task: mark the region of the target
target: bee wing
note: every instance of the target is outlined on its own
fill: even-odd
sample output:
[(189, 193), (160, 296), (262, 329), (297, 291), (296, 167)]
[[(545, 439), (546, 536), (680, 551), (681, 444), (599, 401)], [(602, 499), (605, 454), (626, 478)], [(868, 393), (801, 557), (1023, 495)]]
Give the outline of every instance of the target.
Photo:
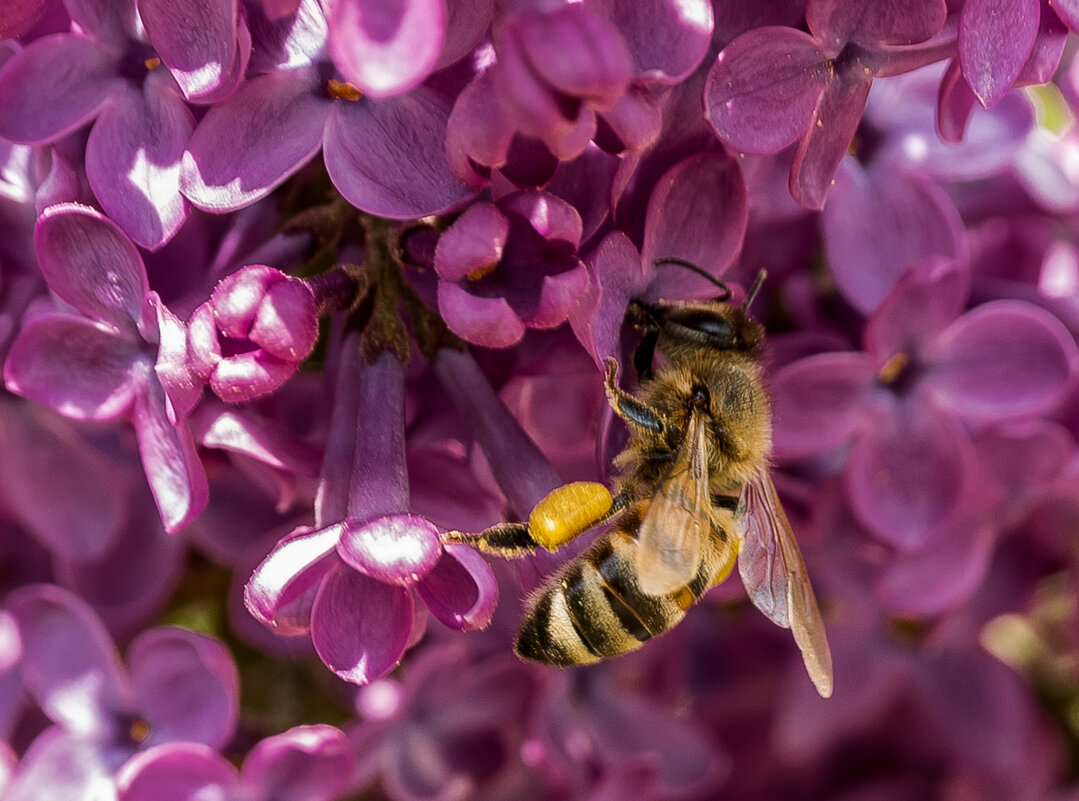
[(763, 470), (743, 488), (740, 527), (742, 542), (739, 557), (739, 572), (751, 600), (761, 611), (778, 625), (790, 628), (801, 651), (808, 674), (821, 695), (828, 698), (832, 691), (832, 662), (823, 621), (797, 542), (767, 470)]
[(707, 445), (704, 419), (700, 412), (693, 410), (684, 440), (676, 454), (670, 470), (649, 504), (641, 523), (638, 535), (637, 567), (640, 586), (643, 592), (657, 596), (674, 592), (690, 583), (700, 570), (702, 540), (709, 530), (709, 491)]

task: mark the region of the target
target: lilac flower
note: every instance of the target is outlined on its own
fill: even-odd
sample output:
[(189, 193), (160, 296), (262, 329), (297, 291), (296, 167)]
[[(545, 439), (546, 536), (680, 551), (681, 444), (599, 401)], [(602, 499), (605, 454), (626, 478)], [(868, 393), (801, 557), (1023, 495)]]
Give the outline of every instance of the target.
[(776, 454), (784, 458), (819, 454), (854, 440), (845, 468), (849, 501), (860, 521), (880, 539), (906, 549), (918, 549), (958, 505), (974, 472), (974, 452), (963, 421), (986, 422), (1045, 412), (1061, 398), (1076, 367), (1076, 346), (1059, 321), (1035, 306), (1014, 300), (989, 303), (961, 315), (969, 280), (965, 272), (940, 261), (916, 266), (896, 286), (866, 324), (864, 352), (826, 353), (799, 360), (779, 371), (773, 379)]
[(187, 365), (184, 327), (149, 289), (144, 265), (135, 247), (115, 224), (93, 209), (67, 204), (45, 210), (35, 230), (35, 244), (41, 269), (52, 291), (75, 311), (42, 311), (26, 321), (5, 362), (5, 382), (10, 390), (47, 405), (76, 420), (107, 420), (128, 416), (134, 424), (144, 469), (166, 529), (174, 532), (195, 517), (207, 500), (206, 478), (185, 419), (200, 390)]
[(238, 209), (255, 202), (307, 163), (322, 149), (327, 172), (339, 192), (356, 207), (384, 218), (407, 219), (446, 211), (462, 203), (469, 193), (449, 173), (443, 146), (449, 103), (441, 92), (424, 84), (402, 94), (376, 99), (365, 96), (336, 73), (326, 54), (327, 24), (316, 2), (305, 0), (290, 21), (282, 62), (271, 71), (244, 82), (235, 94), (211, 108), (199, 123), (184, 154), (180, 180), (184, 194), (198, 207), (218, 212)]
[(706, 116), (722, 141), (737, 152), (774, 153), (798, 141), (790, 176), (791, 195), (807, 208), (822, 209), (833, 176), (855, 132), (874, 76), (899, 73), (935, 60), (949, 51), (948, 43), (915, 47), (938, 32), (946, 19), (944, 0), (913, 0), (899, 4), (874, 5), (870, 10), (856, 0), (810, 0), (805, 12), (810, 34), (792, 28), (766, 27), (751, 30), (734, 40), (721, 52), (708, 77), (705, 93)]
[(192, 370), (222, 399), (233, 402), (252, 399), (276, 390), (290, 378), (314, 347), (318, 335), (315, 296), (307, 284), (266, 266), (256, 265), (239, 269), (219, 282), (207, 302), (194, 311), (188, 325), (188, 339)]
[[(341, 448), (327, 453), (320, 509), (322, 524), (318, 529), (300, 528), (282, 541), (251, 576), (245, 597), (249, 611), (267, 625), (289, 634), (309, 630), (317, 653), (327, 666), (345, 680), (363, 684), (384, 675), (397, 664), (409, 642), (414, 618), (413, 590), (437, 619), (453, 629), (481, 628), (489, 621), (497, 591), (489, 566), (466, 546), (442, 546), (435, 526), (422, 517), (408, 514), (408, 487), (405, 466), (403, 418), (403, 367), (391, 353), (383, 353), (359, 374), (359, 352), (352, 337), (341, 368), (334, 428), (341, 428), (343, 443), (354, 444), (354, 453)], [(347, 491), (340, 479), (351, 476)]]
[(113, 775), (122, 763), (139, 750), (182, 739), (220, 749), (233, 734), (237, 716), (237, 675), (228, 653), (218, 641), (178, 628), (154, 628), (141, 633), (130, 645), (125, 671), (104, 628), (87, 606), (72, 594), (48, 584), (21, 588), (10, 596), (7, 605), (17, 622), (23, 647), (21, 671), (27, 690), (55, 724), (37, 737), (22, 759), (5, 797), (13, 799), (92, 799), (114, 790)]
[[(180, 159), (195, 124), (183, 98), (210, 103), (230, 94), (245, 70), (251, 43), (234, 0), (190, 4), (152, 0), (113, 2), (92, 1), (67, 4), (78, 31), (41, 38), (16, 55), (0, 72), (0, 137), (16, 142), (35, 144), (51, 142), (95, 119), (87, 144), (85, 172), (100, 204), (137, 243), (149, 248), (159, 247), (175, 234), (187, 216), (187, 205), (179, 193)], [(199, 20), (199, 36), (189, 36), (192, 18)], [(138, 32), (140, 19), (146, 38)]]
[(356, 705), (362, 719), (349, 729), (349, 736), (360, 759), (360, 776), (378, 778), (393, 801), (508, 801), (550, 797), (542, 788), (542, 775), (518, 756), (529, 747), (529, 725), (544, 685), (539, 669), (523, 664), (508, 652), (483, 659), (470, 656), (460, 644), (426, 650), (411, 662), (402, 680), (383, 678), (359, 690)]
[(348, 740), (339, 729), (322, 724), (297, 727), (259, 742), (247, 753), (241, 772), (214, 749), (197, 743), (181, 742), (160, 745), (141, 752), (124, 764), (117, 777), (120, 801), (155, 801), (166, 797), (175, 801), (194, 801), (212, 796), (221, 801), (272, 801), (279, 798), (287, 798), (293, 801), (331, 801), (341, 796), (348, 786), (352, 771), (352, 755)]
[(565, 321), (588, 283), (588, 272), (575, 254), (583, 230), (580, 217), (572, 205), (542, 191), (510, 194), (495, 204), (475, 203), (440, 237), (433, 262), (439, 277), (438, 308), (448, 327), (465, 340), (488, 347), (509, 347), (520, 340), (526, 328), (553, 328)]

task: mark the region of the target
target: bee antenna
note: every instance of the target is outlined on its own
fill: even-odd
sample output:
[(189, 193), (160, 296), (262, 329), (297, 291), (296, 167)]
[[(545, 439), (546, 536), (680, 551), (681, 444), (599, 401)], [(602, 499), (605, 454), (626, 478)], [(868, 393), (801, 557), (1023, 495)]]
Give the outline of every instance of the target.
[(758, 274), (753, 284), (747, 294), (743, 306), (743, 311), (747, 311), (758, 293), (767, 275), (767, 271), (762, 269)]
[(671, 265), (680, 266), (691, 271), (705, 279), (721, 290), (721, 295), (715, 299), (721, 302), (729, 299), (732, 293), (730, 288), (726, 284), (698, 265), (683, 259), (676, 257), (663, 257), (655, 260), (653, 263), (656, 267)]

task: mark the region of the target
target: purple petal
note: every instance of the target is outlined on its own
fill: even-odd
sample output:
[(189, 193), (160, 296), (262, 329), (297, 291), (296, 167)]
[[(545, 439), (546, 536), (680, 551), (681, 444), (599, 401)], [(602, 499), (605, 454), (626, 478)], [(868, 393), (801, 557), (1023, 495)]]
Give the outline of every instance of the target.
[(186, 421), (177, 426), (170, 423), (166, 410), (166, 395), (156, 378), (149, 378), (143, 382), (143, 391), (135, 396), (133, 419), (139, 450), (145, 473), (166, 530), (172, 532), (179, 530), (201, 512), (208, 500), (208, 480)]
[(84, 36), (60, 34), (43, 38), (18, 53), (0, 71), (0, 137), (14, 142), (35, 144), (54, 140), (78, 128), (94, 116), (114, 93), (121, 91), (125, 86), (123, 78), (116, 73), (115, 56)]
[[(716, 276), (723, 273), (741, 249), (748, 217), (748, 208), (745, 182), (736, 159), (726, 154), (698, 154), (681, 161), (665, 173), (650, 197), (646, 218), (642, 260), (647, 266), (662, 258), (681, 258)], [(658, 268), (647, 297), (682, 297), (696, 289), (701, 292), (704, 282), (688, 270)], [(707, 283), (707, 293), (714, 294), (715, 287)]]
[(799, 141), (791, 167), (790, 188), (792, 197), (805, 207), (811, 209), (822, 209), (840, 164), (849, 147), (861, 118), (872, 81), (865, 67), (856, 60), (843, 65), (825, 88), (815, 108), (804, 137)]
[(491, 23), (494, 11), (494, 0), (447, 0), (447, 10), (446, 39), (434, 69), (437, 71), (458, 61), (473, 51), (483, 38)]
[(845, 44), (852, 42), (870, 46), (915, 44), (927, 40), (939, 31), (945, 21), (947, 10), (945, 0), (902, 0), (896, 2), (864, 4), (847, 0), (812, 0), (807, 5), (806, 13), (809, 30), (837, 53)]
[(168, 419), (175, 424), (177, 420), (186, 417), (198, 401), (202, 390), (202, 381), (195, 376), (189, 363), (186, 326), (160, 300), (156, 292), (150, 292), (146, 301), (157, 312), (157, 336), (159, 347), (154, 370), (169, 400), (171, 412)]
[(135, 1), (129, 0), (64, 0), (64, 4), (74, 21), (84, 30), (88, 31), (94, 36), (114, 46), (122, 46), (128, 44), (128, 40), (134, 38), (138, 25)]
[(527, 326), (540, 329), (557, 327), (566, 320), (575, 307), (579, 299), (588, 287), (589, 275), (582, 262), (576, 267), (558, 274), (545, 276), (542, 282), (539, 301), (535, 311), (524, 320)]
[(447, 627), (458, 630), (484, 629), (490, 621), (498, 601), (498, 585), (491, 567), (478, 553), (467, 547), (452, 544), (447, 547), (436, 567), (416, 585), (416, 589), (424, 603), (434, 616)]
[(137, 754), (125, 763), (117, 775), (117, 784), (120, 792), (119, 801), (190, 801), (201, 796), (228, 799), (241, 797), (241, 786), (237, 771), (225, 758), (209, 747), (197, 743), (177, 742), (156, 746)]
[(313, 70), (296, 69), (272, 72), (247, 81), (227, 100), (211, 107), (192, 135), (182, 162), (180, 181), (182, 191), (196, 206), (213, 211), (233, 210), (250, 205), (267, 194), (312, 158), (322, 145), (323, 134), (333, 103), (318, 95), (318, 78)]
[(937, 343), (935, 363), (926, 378), (927, 386), (951, 408), (965, 417), (975, 420), (990, 420), (1045, 411), (1059, 400), (1069, 384), (1077, 358), (1076, 343), (1058, 319), (1042, 309), (1022, 301), (1001, 300), (981, 306), (965, 314), (944, 332)]
[(591, 264), (592, 280), (589, 291), (581, 300), (571, 318), (574, 332), (600, 368), (606, 357), (615, 355), (629, 302), (640, 295), (647, 283), (647, 272), (643, 269), (640, 255), (628, 237), (619, 230), (607, 235), (596, 250)]
[(978, 523), (972, 514), (959, 514), (942, 529), (934, 532), (931, 541), (923, 548), (912, 554), (899, 554), (888, 562), (877, 583), (876, 594), (881, 604), (893, 614), (917, 617), (931, 617), (955, 608), (969, 599), (985, 579), (993, 551), (994, 533), (990, 526)]
[(304, 476), (317, 476), (322, 453), (319, 449), (296, 437), (278, 423), (256, 414), (253, 409), (227, 407), (222, 404), (203, 403), (191, 424), (201, 445), (245, 455), (272, 468)]
[(438, 309), (450, 330), (469, 342), (486, 347), (499, 348), (509, 347), (520, 341), (524, 334), (525, 325), (503, 297), (480, 297), (469, 293), (456, 284), (440, 281), (438, 287)]
[(875, 356), (879, 367), (884, 365), (896, 353), (922, 353), (961, 312), (965, 306), (969, 289), (970, 277), (968, 271), (944, 260), (933, 259), (916, 265), (906, 272), (869, 319), (863, 334), (866, 350)]
[(1040, 492), (1058, 476), (1073, 452), (1075, 443), (1069, 432), (1057, 423), (1040, 420), (1007, 423), (986, 428), (978, 432), (975, 445), (979, 460), (989, 479), (997, 485), (1000, 497), (1018, 506)]
[(1016, 80), (1018, 86), (1041, 85), (1051, 81), (1059, 66), (1067, 43), (1069, 29), (1058, 16), (1059, 4), (1055, 2), (1051, 4), (1046, 0), (1040, 0), (1040, 16), (1038, 29), (1031, 52)]
[(923, 547), (932, 531), (948, 517), (956, 507), (974, 470), (973, 448), (966, 433), (955, 419), (931, 403), (912, 403), (907, 406), (897, 405), (892, 413), (879, 418), (877, 424), (867, 430), (851, 451), (845, 471), (848, 500), (859, 521), (882, 540), (899, 548), (911, 550)]
[(1039, 0), (969, 0), (962, 8), (957, 44), (960, 64), (965, 78), (982, 105), (988, 107), (998, 102), (1014, 83), (1030, 54), (1037, 34), (1040, 15)]
[(328, 174), (342, 195), (360, 209), (379, 216), (395, 219), (409, 219), (446, 211), (462, 202), (471, 193), (451, 175), (445, 149), (446, 128), (450, 107), (441, 96), (423, 86), (404, 95), (382, 99), (335, 103), (326, 128), (324, 157)]
[(822, 353), (799, 360), (779, 370), (771, 379), (774, 454), (780, 458), (797, 458), (825, 453), (845, 444), (861, 426), (869, 421), (877, 386), (875, 365), (867, 353)]
[(501, 260), (509, 232), (509, 220), (494, 204), (479, 202), (472, 205), (439, 237), (434, 256), (434, 267), (440, 278), (453, 282), (463, 280), (471, 273), (478, 271), (484, 272), (496, 265)]
[(653, 144), (659, 137), (662, 131), (662, 114), (654, 98), (641, 87), (633, 85), (622, 97), (614, 107), (600, 116), (600, 127), (597, 133), (596, 141), (602, 145), (603, 149), (611, 153), (619, 153), (625, 151), (639, 151)]
[[(246, 33), (246, 25), (239, 20), (237, 0), (182, 0), (178, 3), (167, 0), (138, 0), (139, 15), (154, 49), (182, 90), (186, 98), (193, 102), (211, 103), (221, 101), (234, 90), (243, 75), (250, 49), (250, 37)], [(244, 29), (244, 36), (238, 36), (238, 25)], [(242, 40), (246, 46), (239, 46)]]
[(687, 77), (700, 63), (706, 54), (714, 27), (714, 18), (711, 4), (702, 0), (683, 2), (672, 0), (651, 4), (646, 11), (635, 0), (603, 0), (589, 4), (605, 18), (615, 21), (626, 41), (633, 60), (635, 77), (666, 83), (676, 83)]
[(97, 451), (89, 447), (59, 420), (38, 407), (27, 404), (7, 403), (0, 407), (0, 421), (5, 457), (0, 463), (0, 479), (10, 512), (38, 537), (54, 555), (66, 558), (88, 560), (100, 558), (117, 540), (126, 510), (126, 483), (116, 474), (115, 467)]
[(357, 684), (365, 684), (388, 673), (400, 660), (407, 644), (412, 626), (413, 600), (410, 590), (375, 580), (342, 565), (337, 565), (325, 578), (315, 600), (311, 620), (312, 640), (322, 662), (342, 679)]
[(576, 247), (580, 244), (582, 232), (582, 221), (579, 213), (571, 204), (557, 196), (544, 192), (522, 191), (503, 198), (500, 202), (500, 207), (508, 213), (516, 214), (526, 221), (532, 229), (546, 239), (570, 243)]
[(389, 583), (406, 586), (417, 581), (431, 571), (440, 558), (442, 549), (436, 527), (420, 516), (399, 514), (381, 517), (364, 522), (348, 520), (337, 546), (337, 552), (345, 563), (373, 578)]
[(132, 332), (143, 315), (143, 302), (149, 290), (145, 267), (138, 251), (119, 226), (96, 210), (73, 204), (62, 204), (45, 209), (35, 228), (34, 238), (39, 265), (51, 289), (74, 308), (93, 319), (105, 322), (123, 332)]
[(238, 717), (238, 675), (228, 649), (218, 640), (176, 627), (158, 627), (144, 632), (133, 641), (128, 651), (127, 660), (139, 710), (150, 727), (150, 745), (182, 740), (201, 743), (219, 749), (226, 745), (234, 734)]
[(50, 718), (72, 732), (85, 736), (107, 737), (114, 734), (115, 718), (129, 710), (130, 692), (113, 643), (98, 618), (84, 602), (66, 590), (50, 585), (33, 585), (18, 589), (8, 597), (8, 608), (17, 620), (23, 651), (21, 669), (25, 686)]
[(937, 115), (939, 136), (947, 142), (958, 143), (963, 141), (967, 125), (974, 110), (977, 99), (964, 79), (958, 61), (952, 59), (940, 84)]
[(457, 97), (447, 123), (445, 148), (451, 173), (464, 185), (476, 189), (486, 186), (489, 175), (489, 168), (505, 164), (516, 129), (508, 114), (496, 98), (489, 71), (484, 71), (465, 87)]
[(348, 786), (352, 771), (353, 759), (348, 739), (339, 729), (326, 725), (296, 726), (283, 733), (263, 740), (252, 749), (244, 761), (243, 774), (245, 788), (255, 798), (286, 798), (292, 801), (332, 801), (342, 795)]
[(4, 801), (113, 801), (115, 792), (112, 778), (115, 756), (109, 754), (106, 743), (69, 732), (60, 727), (54, 727), (46, 730), (36, 738), (22, 758), (11, 783), (4, 787)]
[(390, 4), (375, 0), (335, 0), (328, 15), (330, 51), (334, 62), (345, 78), (371, 97), (382, 98), (406, 92), (419, 84), (429, 75), (438, 59), (446, 36), (447, 12), (445, 0), (411, 0)]
[(721, 140), (735, 151), (749, 153), (774, 153), (795, 142), (809, 124), (822, 93), (829, 84), (830, 72), (826, 55), (813, 38), (803, 32), (783, 27), (762, 27), (740, 36), (724, 48), (708, 75), (704, 96), (706, 117)]
[(154, 72), (144, 82), (142, 93), (131, 91), (119, 94), (101, 112), (87, 142), (86, 171), (89, 182), (103, 209), (139, 244), (150, 249), (156, 249), (172, 238), (186, 218), (187, 206), (179, 191), (180, 160), (194, 127), (194, 119), (181, 97), (164, 83), (170, 79), (166, 74)]
[(274, 392), (281, 388), (295, 374), (298, 364), (292, 361), (283, 361), (262, 350), (257, 350), (235, 355), (221, 360), (214, 369), (208, 382), (211, 389), (219, 398), (231, 404), (255, 399)]
[(373, 363), (365, 364), (360, 377), (360, 392), (356, 421), (355, 450), (348, 499), (348, 516), (363, 519), (403, 513), (408, 510), (408, 481), (405, 454), (405, 425), (404, 366), (388, 349), (380, 354)]
[(36, 318), (25, 324), (13, 344), (4, 367), (5, 383), (9, 390), (47, 405), (67, 417), (86, 420), (110, 420), (125, 414), (133, 405), (138, 389), (135, 379), (135, 366), (139, 357), (137, 347), (114, 332), (83, 318), (62, 314), (48, 314)]
[(293, 605), (307, 596), (319, 583), (336, 562), (335, 549), (345, 524), (338, 523), (333, 526), (315, 531), (304, 528), (296, 530), (282, 540), (254, 571), (245, 588), (244, 601), (248, 611), (265, 624), (285, 634), (299, 634), (307, 631), (307, 621), (289, 613)]
[(914, 262), (934, 256), (956, 257), (962, 254), (962, 223), (953, 203), (934, 182), (924, 176), (881, 165), (864, 172), (854, 160), (846, 159), (840, 168), (822, 217), (828, 263), (840, 290), (850, 303), (862, 312), (869, 312), (881, 302), (899, 278)]

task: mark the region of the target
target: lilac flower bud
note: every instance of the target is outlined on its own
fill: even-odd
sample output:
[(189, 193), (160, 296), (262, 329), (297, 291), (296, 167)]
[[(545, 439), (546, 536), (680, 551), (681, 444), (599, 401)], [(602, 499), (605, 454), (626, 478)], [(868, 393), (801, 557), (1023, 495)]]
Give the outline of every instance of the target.
[(308, 284), (266, 266), (257, 265), (242, 268), (219, 282), (208, 301), (195, 310), (187, 329), (192, 370), (223, 400), (230, 402), (246, 401), (276, 391), (292, 376), (314, 347), (318, 335), (315, 297)]

